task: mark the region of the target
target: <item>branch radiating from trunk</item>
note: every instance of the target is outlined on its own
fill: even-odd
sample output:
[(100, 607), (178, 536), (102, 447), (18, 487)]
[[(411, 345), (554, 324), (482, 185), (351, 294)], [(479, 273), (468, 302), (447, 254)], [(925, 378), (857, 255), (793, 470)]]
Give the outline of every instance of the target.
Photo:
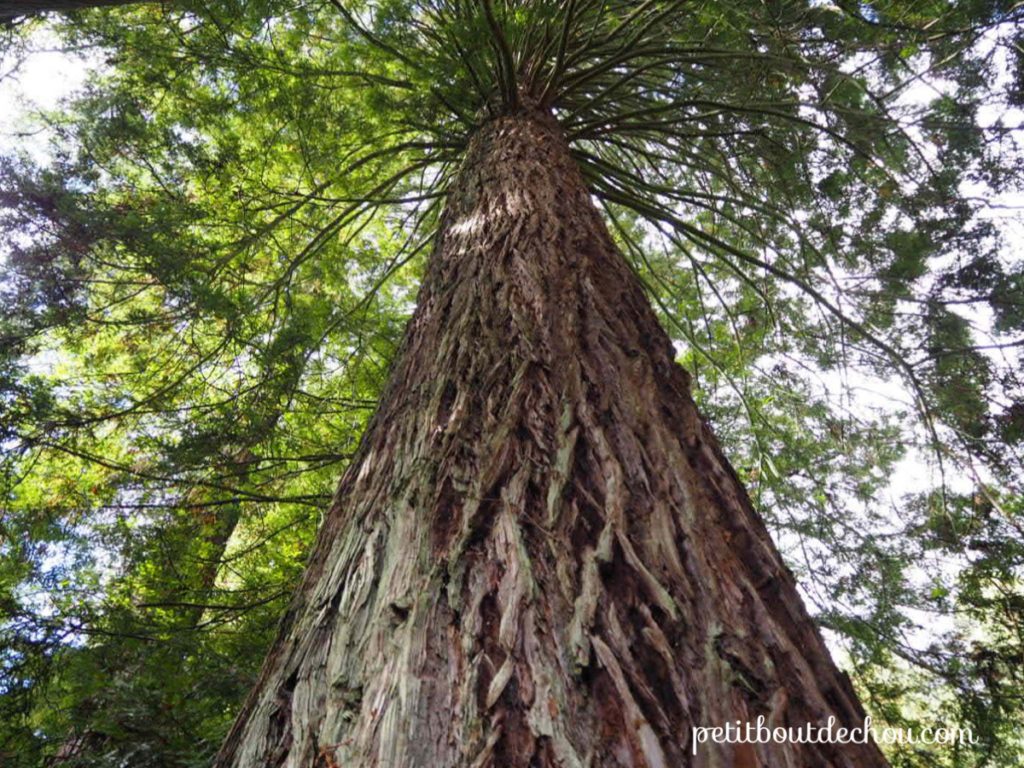
[(93, 8), (137, 4), (144, 0), (13, 0), (9, 2), (0, 2), (0, 24), (47, 13), (75, 12)]
[(864, 715), (846, 678), (835, 667), (762, 523), (691, 399), (688, 379), (628, 265), (617, 251), (552, 117), (527, 111), (489, 122), (474, 138), (447, 207), (416, 310), (386, 392), (357, 456), (343, 478), (304, 577), (260, 678), (218, 757), (218, 766), (327, 766), (401, 768), (568, 766), (885, 766), (874, 745), (700, 744), (694, 757), (691, 728), (766, 718), (773, 727), (827, 721), (858, 726)]

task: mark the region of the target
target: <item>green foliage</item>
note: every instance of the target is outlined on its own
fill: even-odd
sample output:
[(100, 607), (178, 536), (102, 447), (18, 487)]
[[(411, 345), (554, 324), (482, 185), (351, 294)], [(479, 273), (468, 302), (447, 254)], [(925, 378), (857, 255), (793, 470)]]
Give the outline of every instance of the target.
[[(1009, 766), (1020, 760), (1024, 621), (1022, 503), (1024, 269), (994, 219), (997, 195), (1019, 191), (1022, 161), (1013, 124), (985, 116), (1021, 102), (1020, 8), (1011, 2), (502, 1), (226, 2), (130, 5), (55, 22), (64, 45), (102, 58), (83, 93), (45, 121), (55, 140), (45, 163), (9, 155), (0, 166), (0, 224), (6, 236), (0, 294), (0, 494), (0, 756), (6, 765), (36, 765), (59, 754), (68, 765), (206, 765), (249, 686), (295, 582), (319, 517), (380, 396), (449, 187), (469, 138), (482, 122), (516, 109), (550, 109), (560, 122), (595, 196), (696, 380), (697, 395), (834, 641), (845, 651), (873, 715), (894, 724), (947, 722), (973, 728), (980, 744), (955, 750), (894, 748), (896, 765)], [(16, 27), (29, 40), (35, 21)]]

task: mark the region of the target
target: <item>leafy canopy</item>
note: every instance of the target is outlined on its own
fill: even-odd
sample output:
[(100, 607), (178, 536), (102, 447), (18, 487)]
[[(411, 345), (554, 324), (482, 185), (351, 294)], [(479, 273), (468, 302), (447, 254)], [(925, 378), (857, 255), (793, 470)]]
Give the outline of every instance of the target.
[(253, 677), (328, 498), (380, 395), (448, 191), (470, 137), (487, 119), (525, 107), (550, 109), (561, 124), (597, 201), (693, 375), (701, 401), (877, 718), (892, 723), (970, 725), (979, 744), (952, 748), (893, 747), (894, 765), (1010, 765), (1020, 758), (1024, 656), (1022, 500), (1024, 265), (1009, 239), (1007, 203), (1021, 186), (1022, 9), (1012, 2), (916, 2), (515, 0), (384, 2), (212, 1), (131, 5), (8, 28), (6, 67), (28, 48), (42, 25), (96, 62), (87, 88), (58, 112), (38, 117), (53, 140), (45, 160), (11, 150), (0, 167), (4, 261), (0, 357), (3, 500), (0, 504), (0, 754), (6, 763), (30, 765), (57, 754), (73, 765), (186, 765), (207, 763)]

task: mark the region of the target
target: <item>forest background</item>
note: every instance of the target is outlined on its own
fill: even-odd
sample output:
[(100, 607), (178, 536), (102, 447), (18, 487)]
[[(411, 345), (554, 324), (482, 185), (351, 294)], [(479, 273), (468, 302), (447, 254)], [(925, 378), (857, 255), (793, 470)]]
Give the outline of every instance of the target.
[[(156, 3), (9, 22), (2, 28), (0, 180), (0, 761), (29, 766), (60, 756), (66, 765), (207, 765), (252, 684), (335, 485), (372, 414), (411, 310), (444, 193), (480, 104), (466, 73), (436, 51), (421, 70), (384, 56), (350, 30), (362, 22), (384, 41), (403, 4), (381, 3), (354, 19), (338, 3)], [(695, 395), (799, 580), (805, 599), (874, 718), (889, 725), (971, 727), (977, 745), (892, 747), (894, 766), (1012, 766), (1024, 756), (1024, 383), (1024, 231), (1020, 221), (1024, 84), (1019, 3), (760, 3), (690, 3), (660, 43), (694, 49), (689, 77), (664, 104), (671, 121), (628, 99), (644, 84), (594, 77), (560, 112), (597, 199), (693, 379)], [(517, 3), (507, 3), (502, 23), (515, 31)]]

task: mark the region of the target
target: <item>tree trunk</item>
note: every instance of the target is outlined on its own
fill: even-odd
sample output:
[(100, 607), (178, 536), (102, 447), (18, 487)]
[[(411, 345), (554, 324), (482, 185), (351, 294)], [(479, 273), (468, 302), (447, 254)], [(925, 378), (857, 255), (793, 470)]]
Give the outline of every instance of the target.
[(391, 382), (357, 456), (343, 478), (306, 572), (260, 678), (218, 757), (218, 766), (343, 766), (347, 768), (573, 766), (885, 766), (874, 745), (698, 745), (694, 756), (691, 728), (766, 718), (774, 727), (835, 719), (843, 726), (859, 725), (864, 716), (848, 681), (834, 665), (759, 517), (690, 398), (689, 379), (589, 196), (559, 128), (548, 115), (526, 111), (490, 122), (476, 134), (449, 200), (435, 249)]

